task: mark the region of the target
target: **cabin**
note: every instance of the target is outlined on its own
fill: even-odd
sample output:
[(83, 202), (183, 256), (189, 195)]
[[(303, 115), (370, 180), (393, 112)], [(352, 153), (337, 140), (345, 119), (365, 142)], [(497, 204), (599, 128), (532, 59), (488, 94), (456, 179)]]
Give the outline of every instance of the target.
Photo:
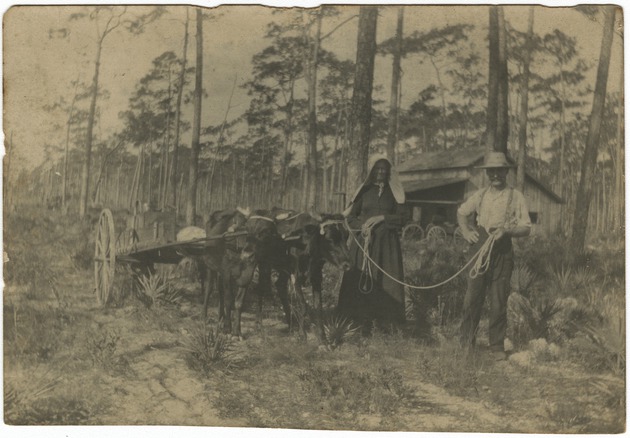
[[(406, 160), (397, 166), (406, 195), (407, 203), (411, 208), (413, 221), (418, 222), (424, 229), (429, 224), (446, 225), (447, 229), (457, 222), (456, 213), (458, 206), (475, 191), (488, 185), (488, 180), (484, 170), (475, 167), (483, 164), (485, 148), (478, 147), (458, 150), (447, 150), (420, 154)], [(527, 200), (532, 227), (532, 234), (550, 235), (558, 229), (563, 200), (549, 187), (526, 170), (524, 195)], [(508, 173), (508, 185), (514, 187), (516, 180), (515, 170)]]

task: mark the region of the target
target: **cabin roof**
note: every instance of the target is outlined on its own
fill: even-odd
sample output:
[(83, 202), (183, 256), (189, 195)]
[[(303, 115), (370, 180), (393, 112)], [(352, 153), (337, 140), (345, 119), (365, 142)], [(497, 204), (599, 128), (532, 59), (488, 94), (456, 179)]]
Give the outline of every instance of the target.
[[(407, 160), (396, 167), (400, 174), (407, 174), (420, 173), (424, 171), (447, 170), (461, 168), (470, 168), (476, 165), (482, 164), (485, 151), (485, 147), (475, 147), (463, 149), (451, 149), (432, 152), (422, 153)], [(406, 192), (410, 192), (443, 186), (467, 180), (469, 178), (434, 178), (426, 181), (407, 181), (403, 183), (404, 188)], [(530, 171), (526, 170), (526, 180), (535, 186), (557, 203), (564, 203), (563, 199), (552, 190), (552, 188), (534, 176)], [(508, 157), (509, 161), (513, 163), (515, 161)]]

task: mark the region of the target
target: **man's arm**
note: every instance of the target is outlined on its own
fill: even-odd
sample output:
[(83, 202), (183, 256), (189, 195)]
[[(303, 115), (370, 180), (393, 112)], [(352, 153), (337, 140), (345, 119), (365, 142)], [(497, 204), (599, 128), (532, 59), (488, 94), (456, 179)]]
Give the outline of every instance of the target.
[(479, 233), (473, 228), (469, 227), (468, 219), (469, 215), (465, 215), (458, 212), (457, 217), (457, 221), (462, 233), (463, 238), (468, 242), (472, 244), (476, 243), (479, 238)]
[(476, 229), (471, 227), (469, 224), (468, 218), (476, 211), (478, 200), (479, 192), (476, 192), (462, 204), (461, 204), (457, 211), (457, 221), (462, 233), (463, 238), (468, 242), (472, 244), (476, 243), (479, 238), (479, 234)]
[(497, 239), (505, 235), (506, 235), (512, 238), (516, 238), (529, 236), (531, 229), (531, 222), (529, 216), (528, 208), (524, 197), (521, 192), (514, 190), (515, 214), (516, 223), (497, 229), (494, 234)]

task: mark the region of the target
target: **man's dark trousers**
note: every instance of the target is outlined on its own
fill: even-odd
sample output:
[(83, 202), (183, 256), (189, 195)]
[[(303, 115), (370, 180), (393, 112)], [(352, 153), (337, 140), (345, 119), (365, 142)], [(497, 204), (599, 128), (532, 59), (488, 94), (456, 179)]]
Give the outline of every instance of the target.
[[(487, 291), (490, 306), (489, 319), (489, 343), (492, 351), (504, 351), (504, 340), (507, 327), (507, 303), (510, 291), (510, 282), (514, 261), (511, 238), (505, 236), (494, 243), (489, 266), (487, 271), (473, 279), (468, 275), (467, 289), (463, 307), (463, 318), (460, 330), (460, 340), (463, 346), (470, 347), (474, 345), (478, 327)], [(471, 247), (469, 254), (474, 256), (485, 240), (482, 232), (479, 242)]]

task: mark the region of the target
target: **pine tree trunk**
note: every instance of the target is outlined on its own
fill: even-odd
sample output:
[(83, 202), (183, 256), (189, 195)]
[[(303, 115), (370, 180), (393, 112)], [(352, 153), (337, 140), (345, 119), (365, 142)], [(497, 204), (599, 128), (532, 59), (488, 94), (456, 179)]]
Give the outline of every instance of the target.
[(71, 128), (72, 118), (77, 97), (77, 93), (76, 91), (79, 83), (78, 78), (75, 85), (74, 93), (69, 112), (67, 124), (66, 137), (64, 156), (63, 174), (62, 185), (62, 200), (61, 202), (62, 208), (65, 212), (67, 192), (68, 168), (69, 151), (70, 137), (70, 132)]
[(103, 41), (102, 36), (97, 43), (97, 49), (94, 73), (92, 84), (92, 91), (88, 117), (88, 122), (86, 136), (85, 159), (82, 172), (82, 180), (80, 200), (79, 211), (80, 218), (84, 218), (86, 214), (88, 205), (89, 188), (92, 153), (93, 132), (96, 109), (96, 103), (98, 92), (99, 75), (101, 54)]
[(392, 78), (390, 94), (390, 105), (388, 123), (387, 150), (387, 154), (392, 163), (396, 163), (396, 146), (398, 138), (398, 126), (399, 104), (398, 98), (401, 69), (401, 61), (403, 46), (403, 35), (404, 7), (398, 7), (398, 13), (396, 35), (396, 46), (393, 54), (392, 71)]
[(352, 103), (351, 119), (350, 142), (348, 154), (349, 158), (347, 177), (347, 185), (348, 193), (352, 194), (363, 181), (367, 173), (367, 165), (369, 149), (372, 101), (372, 94), (374, 71), (374, 62), (376, 50), (376, 32), (378, 13), (378, 8), (373, 6), (360, 6), (357, 48), (357, 53)]
[(497, 143), (494, 150), (507, 154), (508, 150), (509, 128), (508, 99), (509, 92), (508, 85), (507, 50), (507, 40), (504, 16), (504, 10), (502, 6), (498, 6), (498, 11), (498, 67), (498, 90), (497, 127), (497, 133), (496, 137)]
[(582, 164), (580, 181), (576, 199), (576, 206), (574, 214), (574, 225), (571, 244), (574, 252), (582, 252), (585, 244), (588, 214), (593, 191), (593, 186), (601, 124), (603, 118), (611, 49), (613, 38), (616, 6), (603, 6), (604, 14), (603, 33), (592, 109), (589, 122), (589, 127)]
[(528, 104), (530, 65), (532, 45), (534, 18), (534, 6), (529, 6), (528, 27), (526, 42), (525, 57), (523, 63), (523, 69), (520, 96), (519, 126), (518, 139), (519, 144), (517, 178), (517, 189), (523, 193), (524, 187), (526, 167), (526, 161), (528, 112), (529, 108)]
[(498, 118), (499, 82), (498, 76), (499, 68), (499, 29), (498, 6), (489, 6), (489, 64), (488, 87), (487, 119), (486, 122), (486, 151), (491, 151), (495, 150)]
[(316, 33), (310, 44), (311, 48), (310, 59), (307, 63), (308, 99), (308, 139), (307, 143), (306, 186), (306, 197), (305, 204), (306, 208), (313, 208), (317, 210), (317, 143), (317, 113), (316, 109), (317, 93), (317, 76), (319, 49), (321, 33), (322, 18), (321, 10), (317, 13), (316, 22)]
[(178, 154), (180, 138), (181, 111), (183, 91), (185, 79), (185, 74), (187, 61), (188, 33), (189, 20), (187, 7), (186, 17), (182, 64), (179, 79), (179, 84), (176, 104), (175, 129), (173, 153), (172, 168), (170, 178), (172, 182), (172, 202), (178, 211), (178, 203), (176, 181), (176, 177), (178, 174)]
[(189, 173), (188, 203), (186, 209), (186, 225), (194, 225), (196, 218), (196, 209), (198, 169), (198, 160), (200, 149), (200, 135), (202, 100), (202, 79), (203, 57), (203, 21), (201, 9), (197, 9), (196, 14), (197, 31), (196, 38), (196, 57), (195, 80), (195, 88), (193, 100), (194, 106), (192, 133), (191, 155)]

